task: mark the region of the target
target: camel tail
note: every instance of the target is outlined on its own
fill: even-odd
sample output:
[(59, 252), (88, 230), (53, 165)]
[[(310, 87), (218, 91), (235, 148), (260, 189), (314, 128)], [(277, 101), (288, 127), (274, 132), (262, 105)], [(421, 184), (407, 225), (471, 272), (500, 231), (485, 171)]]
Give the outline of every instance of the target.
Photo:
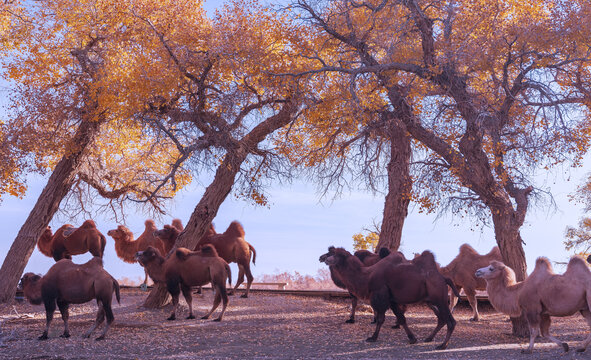
[(256, 252), (254, 247), (249, 243), (248, 244), (249, 248), (252, 253), (252, 261), (255, 266), (256, 264)]
[(456, 297), (460, 298), (460, 296), (459, 292), (456, 287), (452, 280), (449, 278), (444, 276), (445, 282), (449, 285), (452, 290), (452, 291)]
[(112, 276), (112, 279), (115, 290), (116, 298), (119, 305), (120, 303), (120, 286), (117, 281)]
[(225, 263), (225, 267), (227, 272), (228, 278), (228, 283), (231, 288), (232, 281), (231, 270), (231, 269), (228, 263)]
[(101, 259), (104, 254), (104, 252), (106, 245), (106, 238), (101, 232), (100, 236), (101, 242)]

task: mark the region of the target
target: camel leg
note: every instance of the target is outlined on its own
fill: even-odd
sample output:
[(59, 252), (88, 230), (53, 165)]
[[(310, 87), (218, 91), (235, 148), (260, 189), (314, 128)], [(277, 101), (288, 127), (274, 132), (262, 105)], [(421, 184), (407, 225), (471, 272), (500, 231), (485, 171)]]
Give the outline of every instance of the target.
[(64, 325), (64, 333), (59, 337), (68, 338), (70, 337), (68, 322), (69, 318), (68, 303), (66, 302), (61, 301), (57, 301), (57, 305), (60, 311)]
[[(587, 337), (582, 343), (580, 348), (577, 348), (576, 352), (584, 352), (591, 342), (591, 332)], [(591, 311), (587, 310), (581, 310), (580, 312), (587, 322), (588, 325), (591, 329)], [(589, 302), (591, 299), (588, 298), (587, 301)]]
[(98, 300), (97, 301), (97, 307), (98, 305), (97, 316), (95, 322), (91, 328), (83, 335), (84, 338), (88, 338), (97, 327), (104, 321), (105, 315), (104, 307), (103, 306), (102, 301)]
[(180, 281), (173, 279), (169, 279), (169, 281), (167, 281), (167, 289), (171, 295), (172, 299), (173, 309), (171, 314), (167, 320), (175, 320), (176, 318), (176, 311), (178, 307), (180, 290)]
[(145, 276), (144, 280), (142, 284), (142, 285), (146, 285), (147, 287), (148, 278), (149, 274), (148, 276), (148, 272), (146, 268), (144, 268)]
[(389, 294), (387, 289), (384, 290), (376, 291), (371, 294), (370, 302), (376, 317), (376, 327), (374, 332), (372, 336), (366, 339), (367, 342), (376, 342), (381, 328), (385, 320), (385, 313), (388, 308), (389, 302)]
[(355, 323), (355, 314), (358, 303), (358, 301), (357, 297), (350, 293), (349, 293), (352, 297), (352, 299), (351, 310), (349, 319), (344, 322), (346, 323)]
[(218, 318), (214, 319), (214, 321), (221, 321), (223, 317), (228, 301), (227, 293), (225, 289), (222, 287), (217, 286), (216, 288), (214, 302), (212, 308), (207, 314), (202, 317), (202, 319), (208, 319), (211, 314), (216, 310), (222, 300), (223, 300), (223, 305), (221, 313)]
[(239, 272), (237, 277), (237, 281), (235, 286), (232, 289), (231, 284), (229, 284), (230, 288), (228, 290), (228, 295), (233, 295), (235, 294), (235, 290), (243, 283), (244, 279), (244, 274), (245, 274), (243, 266), (237, 263), (238, 268)]
[(218, 290), (218, 294), (221, 296), (222, 300), (222, 309), (220, 314), (218, 318), (214, 319), (214, 321), (218, 322), (222, 321), (223, 316), (226, 310), (226, 309), (228, 302), (228, 298), (226, 290), (226, 288), (222, 285)]
[[(400, 323), (398, 317), (396, 317), (396, 323), (391, 327), (394, 329), (399, 329), (400, 327)], [(399, 307), (401, 312), (404, 313), (406, 312), (406, 305), (400, 305)], [(374, 318), (375, 320), (375, 315)]]
[(479, 321), (478, 303), (477, 302), (476, 296), (476, 292), (474, 289), (468, 288), (464, 288), (464, 290), (468, 299), (470, 305), (473, 311), (473, 317), (469, 320), (474, 321)]
[(247, 283), (246, 292), (240, 297), (244, 298), (248, 298), (250, 288), (254, 278), (251, 272), (249, 262), (244, 263), (246, 264), (238, 264), (239, 270), (238, 279), (234, 289), (235, 290), (243, 283), (244, 279), (244, 275), (246, 275)]
[(539, 333), (540, 321), (541, 323), (540, 313), (536, 312), (530, 312), (526, 313), (526, 319), (527, 319), (530, 331), (530, 340), (529, 345), (527, 349), (522, 350), (522, 353), (531, 354), (533, 351), (535, 340)]
[(51, 322), (53, 318), (56, 307), (56, 302), (54, 298), (50, 299), (44, 299), (44, 303), (46, 312), (46, 325), (45, 329), (43, 333), (40, 337), (37, 338), (40, 340), (44, 340), (48, 339), (48, 333), (50, 326)]
[(437, 350), (441, 350), (446, 349), (454, 329), (455, 329), (456, 322), (448, 308), (445, 304), (441, 304), (433, 308), (433, 310), (438, 319), (438, 323), (436, 327), (432, 333), (425, 339), (425, 342), (429, 342), (433, 340), (436, 335), (443, 326), (444, 324), (447, 325), (447, 329), (446, 336), (444, 340), (441, 344), (436, 347)]
[(397, 324), (398, 324), (403, 327), (404, 330), (407, 335), (410, 344), (413, 344), (417, 342), (417, 340), (415, 336), (409, 328), (406, 322), (406, 319), (404, 315), (404, 311), (401, 309), (406, 307), (404, 305), (400, 306), (399, 305), (395, 303), (391, 303), (390, 306), (392, 310), (396, 316), (397, 320)]
[(545, 314), (541, 316), (540, 329), (542, 337), (544, 337), (554, 342), (563, 348), (565, 352), (569, 352), (569, 347), (567, 343), (563, 342), (562, 342), (558, 339), (550, 335), (549, 330), (551, 323), (551, 319), (549, 315)]
[(102, 306), (103, 312), (106, 316), (107, 321), (104, 329), (101, 335), (94, 340), (101, 340), (105, 339), (106, 334), (108, 331), (114, 319), (113, 313), (112, 311), (110, 302), (105, 301)]
[(194, 319), (195, 317), (193, 313), (192, 304), (192, 298), (191, 289), (190, 287), (183, 284), (181, 284), (181, 290), (186, 301), (189, 309), (189, 314), (186, 319)]
[[(449, 298), (449, 302), (450, 312), (454, 313), (453, 312), (454, 310), (456, 305), (457, 305), (459, 298), (455, 296), (454, 292), (452, 291), (451, 290)], [(459, 293), (461, 291), (462, 287), (460, 287), (456, 286)]]

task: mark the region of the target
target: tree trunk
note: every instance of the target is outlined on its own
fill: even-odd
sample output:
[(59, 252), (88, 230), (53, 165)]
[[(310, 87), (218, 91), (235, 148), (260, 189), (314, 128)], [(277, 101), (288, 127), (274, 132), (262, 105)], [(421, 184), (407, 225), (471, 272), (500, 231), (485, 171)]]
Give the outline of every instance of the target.
[(384, 209), (379, 241), (375, 250), (385, 247), (393, 251), (397, 251), (400, 247), (402, 231), (405, 219), (408, 213), (408, 208), (410, 201), (412, 182), (410, 175), (411, 139), (404, 126), (396, 120), (392, 120), (387, 133), (390, 141), (391, 151), (391, 157), (387, 168), (388, 176), (388, 192), (385, 199)]
[[(188, 222), (183, 231), (176, 240), (175, 247), (182, 247), (194, 249), (201, 237), (205, 234), (211, 223), (217, 214), (219, 208), (232, 189), (235, 178), (239, 171), (242, 163), (246, 158), (247, 153), (244, 150), (236, 153), (229, 153), (217, 170), (214, 179), (211, 184), (207, 187), (203, 196), (195, 208)], [(155, 286), (146, 299), (143, 306), (147, 308), (156, 308), (165, 305), (169, 299), (165, 284), (161, 283), (155, 283)]]
[[(521, 225), (514, 221), (515, 217), (513, 207), (500, 210), (491, 208), (493, 215), (493, 220), (495, 231), (495, 235), (504, 263), (515, 271), (516, 281), (524, 281), (527, 277), (527, 265), (525, 259), (525, 254), (522, 245), (522, 240), (519, 230)], [(529, 337), (529, 327), (524, 314), (517, 318), (511, 318), (512, 328), (512, 334), (519, 337)]]
[(98, 121), (82, 121), (72, 142), (76, 148), (70, 154), (66, 155), (58, 162), (47, 183), (9, 250), (0, 269), (0, 303), (11, 302), (14, 298), (17, 285), (39, 238), (48, 225), (63, 199), (67, 194), (75, 180), (75, 176), (90, 144), (94, 141), (100, 125)]

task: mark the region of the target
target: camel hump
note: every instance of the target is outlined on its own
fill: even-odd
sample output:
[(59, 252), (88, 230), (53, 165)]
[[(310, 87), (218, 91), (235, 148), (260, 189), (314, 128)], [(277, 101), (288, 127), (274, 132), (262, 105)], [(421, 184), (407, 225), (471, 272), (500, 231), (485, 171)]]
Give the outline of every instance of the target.
[(391, 252), (388, 248), (384, 247), (382, 247), (381, 249), (380, 247), (378, 254), (381, 259), (387, 257)]
[(178, 248), (175, 253), (176, 256), (179, 260), (183, 261), (187, 259), (191, 254), (191, 252), (189, 249), (185, 248)]
[(156, 226), (154, 220), (150, 219), (149, 219), (144, 222), (146, 230), (147, 229), (156, 229)]
[(241, 224), (237, 221), (233, 221), (229, 226), (225, 232), (225, 234), (237, 237), (244, 237), (245, 233), (243, 228)]
[(466, 243), (462, 245), (461, 245), (459, 250), (460, 254), (462, 254), (475, 255), (473, 254), (479, 255), (477, 251), (470, 245)]
[(102, 258), (98, 257), (99, 256), (94, 256), (93, 258), (89, 260), (86, 264), (90, 266), (98, 266), (102, 268), (103, 267), (103, 263)]
[(371, 252), (367, 250), (357, 250), (359, 251), (355, 251), (354, 256), (358, 257), (363, 263), (367, 257), (373, 254)]
[(96, 227), (96, 225), (94, 221), (90, 219), (85, 221), (84, 221), (80, 228), (85, 229), (97, 228)]
[(181, 220), (179, 219), (173, 219), (171, 225), (180, 231), (183, 231), (184, 229), (184, 227)]
[(502, 259), (502, 256), (500, 250), (498, 246), (494, 246), (487, 255), (490, 256), (492, 256), (499, 259)]
[(218, 254), (215, 248), (210, 244), (205, 244), (200, 250), (200, 251), (203, 256), (207, 256), (216, 257), (218, 256)]
[(535, 267), (533, 272), (540, 271), (546, 272), (552, 274), (554, 274), (553, 268), (548, 258), (544, 257), (540, 257), (536, 259), (536, 262)]
[(591, 272), (589, 269), (588, 264), (582, 257), (578, 256), (573, 256), (570, 260), (567, 266), (567, 269), (565, 273), (576, 272), (580, 273), (581, 272), (585, 274), (590, 274)]
[(421, 266), (425, 268), (429, 268), (433, 267), (433, 268), (437, 269), (437, 264), (436, 264), (434, 255), (431, 251), (427, 250), (425, 250), (418, 256), (413, 259), (412, 262), (413, 263), (417, 265)]

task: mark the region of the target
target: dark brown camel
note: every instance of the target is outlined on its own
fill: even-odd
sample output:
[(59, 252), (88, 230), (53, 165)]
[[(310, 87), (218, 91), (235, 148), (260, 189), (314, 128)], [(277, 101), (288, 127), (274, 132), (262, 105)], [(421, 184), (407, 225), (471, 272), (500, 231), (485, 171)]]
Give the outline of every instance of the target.
[[(346, 286), (332, 266), (329, 266), (330, 275), (333, 282), (339, 288), (347, 290), (352, 298), (351, 310), (349, 318), (344, 323), (355, 323), (355, 316), (359, 298), (355, 294), (348, 290)], [(375, 264), (381, 259), (380, 255), (367, 250), (359, 250), (354, 253), (354, 256), (358, 257), (365, 267), (370, 266)], [(335, 247), (330, 245), (327, 252), (319, 257), (319, 262), (325, 262), (326, 258), (334, 253)], [(382, 257), (389, 255), (390, 251), (383, 247), (380, 251)], [(401, 252), (397, 252), (400, 257), (405, 261), (407, 261), (403, 254)], [(400, 328), (397, 323), (393, 328)], [(369, 300), (368, 298), (363, 300)], [(375, 317), (373, 322), (375, 322)]]
[(146, 250), (138, 252), (136, 256), (139, 263), (147, 269), (150, 276), (155, 282), (165, 283), (168, 291), (172, 295), (173, 311), (168, 320), (175, 320), (181, 290), (189, 308), (189, 315), (186, 319), (194, 319), (192, 307), (192, 300), (191, 287), (204, 285), (210, 282), (215, 292), (213, 307), (202, 319), (207, 319), (216, 309), (223, 300), (223, 306), (220, 315), (213, 321), (221, 321), (227, 306), (228, 299), (225, 281), (231, 282), (231, 271), (229, 265), (218, 255), (213, 246), (207, 244), (199, 251), (191, 251), (185, 248), (179, 248), (171, 254), (171, 256), (165, 259), (158, 250), (150, 246)]
[(70, 259), (63, 259), (54, 264), (43, 277), (28, 272), (22, 277), (20, 285), (23, 289), (25, 297), (33, 304), (38, 305), (44, 302), (46, 313), (46, 328), (38, 340), (44, 340), (48, 338), (49, 329), (57, 304), (64, 322), (64, 332), (61, 337), (70, 338), (68, 323), (69, 313), (68, 308), (70, 304), (80, 304), (96, 299), (99, 307), (96, 320), (92, 328), (85, 333), (84, 337), (89, 337), (94, 330), (103, 322), (106, 315), (107, 322), (103, 332), (96, 340), (103, 340), (114, 319), (111, 306), (113, 292), (115, 292), (117, 301), (120, 302), (120, 292), (118, 282), (108, 273), (103, 269), (101, 258), (95, 257), (86, 263), (81, 265), (74, 264)]
[(213, 244), (217, 252), (226, 262), (230, 263), (234, 262), (238, 264), (239, 272), (237, 282), (234, 287), (234, 291), (243, 283), (245, 274), (247, 279), (247, 285), (245, 293), (240, 297), (247, 298), (249, 293), (250, 288), (253, 281), (253, 276), (250, 269), (250, 260), (252, 252), (252, 263), (255, 264), (256, 258), (256, 252), (253, 246), (244, 240), (245, 233), (241, 224), (237, 221), (233, 221), (223, 234), (216, 233), (214, 226), (210, 225), (208, 232), (201, 238), (196, 247), (197, 250), (206, 244)]
[[(473, 316), (470, 321), (478, 321), (479, 319), (476, 296), (476, 290), (486, 290), (486, 280), (476, 277), (475, 273), (477, 269), (487, 266), (492, 261), (501, 261), (502, 259), (500, 251), (498, 247), (493, 247), (489, 253), (484, 255), (479, 255), (469, 244), (462, 244), (459, 250), (459, 254), (446, 266), (441, 268), (440, 271), (443, 275), (451, 279), (454, 283), (459, 292), (463, 288), (468, 299), (469, 303), (473, 310)], [(459, 298), (452, 294), (450, 296), (450, 309), (452, 312)]]
[(39, 239), (37, 244), (40, 252), (49, 257), (53, 257), (57, 261), (64, 259), (71, 259), (71, 256), (83, 254), (89, 252), (94, 256), (102, 258), (106, 243), (106, 238), (97, 228), (94, 220), (86, 220), (78, 229), (69, 224), (64, 225), (57, 230), (53, 235), (49, 225)]
[(395, 314), (399, 324), (403, 327), (411, 343), (418, 341), (406, 324), (406, 319), (400, 305), (425, 302), (432, 308), (438, 319), (437, 325), (433, 332), (424, 340), (429, 343), (444, 325), (447, 325), (447, 333), (443, 343), (439, 345), (436, 349), (446, 349), (455, 325), (455, 321), (448, 308), (448, 299), (447, 286), (450, 285), (457, 295), (457, 290), (451, 281), (442, 276), (439, 272), (432, 253), (427, 251), (409, 262), (402, 262), (397, 253), (393, 253), (371, 267), (364, 267), (360, 260), (342, 248), (336, 248), (333, 255), (328, 256), (325, 261), (329, 266), (333, 266), (348, 289), (356, 289), (371, 301), (371, 305), (377, 318), (375, 333), (366, 340), (372, 342), (377, 340), (380, 329), (385, 319), (385, 312), (390, 307)]

